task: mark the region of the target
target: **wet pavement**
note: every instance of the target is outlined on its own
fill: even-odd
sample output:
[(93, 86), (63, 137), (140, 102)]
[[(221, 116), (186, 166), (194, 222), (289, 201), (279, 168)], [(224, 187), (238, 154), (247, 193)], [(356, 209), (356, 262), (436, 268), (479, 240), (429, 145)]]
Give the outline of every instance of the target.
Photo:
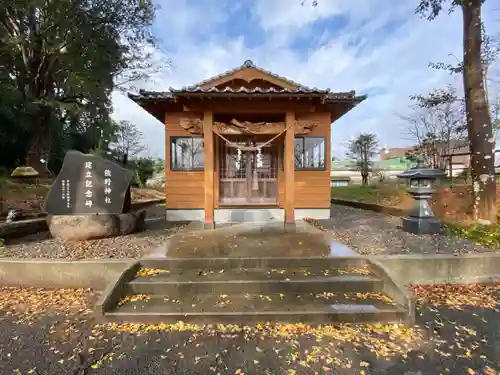
[(219, 257), (318, 257), (357, 256), (357, 253), (338, 241), (332, 239), (330, 235), (319, 230), (304, 221), (298, 221), (292, 229), (281, 223), (247, 223), (217, 228), (213, 230), (203, 230), (186, 228), (175, 235), (163, 246), (156, 249), (153, 253), (153, 257), (192, 258)]
[(299, 325), (277, 326), (260, 325), (254, 328), (243, 329), (233, 326), (199, 328), (187, 325), (163, 326), (132, 325), (110, 326), (104, 330), (93, 325), (92, 320), (81, 316), (40, 314), (36, 320), (16, 324), (14, 317), (0, 313), (0, 374), (49, 375), (55, 374), (72, 375), (128, 375), (214, 374), (265, 375), (343, 374), (433, 375), (437, 374), (458, 375), (495, 375), (494, 369), (500, 368), (500, 313), (494, 308), (464, 306), (459, 310), (446, 306), (437, 307), (430, 304), (419, 304), (417, 312), (417, 322), (420, 327), (410, 330), (390, 325), (352, 327), (310, 328)]

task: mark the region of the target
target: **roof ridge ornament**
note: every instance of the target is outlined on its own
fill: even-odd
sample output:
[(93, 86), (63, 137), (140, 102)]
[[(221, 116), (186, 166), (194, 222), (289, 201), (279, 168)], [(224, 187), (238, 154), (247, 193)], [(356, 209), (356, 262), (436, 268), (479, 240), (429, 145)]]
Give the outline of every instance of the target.
[(242, 66), (245, 68), (255, 68), (255, 65), (251, 59), (246, 59), (248, 60), (245, 60)]

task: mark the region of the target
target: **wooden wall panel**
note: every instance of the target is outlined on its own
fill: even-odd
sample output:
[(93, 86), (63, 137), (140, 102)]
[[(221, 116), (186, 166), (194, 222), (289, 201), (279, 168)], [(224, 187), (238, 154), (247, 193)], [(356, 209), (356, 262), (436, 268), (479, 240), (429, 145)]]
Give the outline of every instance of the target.
[(326, 178), (324, 172), (320, 171), (297, 171), (295, 177), (296, 177), (295, 186), (295, 208), (326, 208), (330, 207), (330, 177)]
[[(180, 119), (187, 113), (168, 113), (165, 117), (165, 137), (166, 145), (165, 149), (166, 171), (166, 184), (165, 191), (167, 208), (195, 208), (200, 209), (204, 208), (204, 190), (203, 186), (204, 176), (204, 171), (184, 172), (170, 170), (170, 136), (189, 136), (191, 135), (180, 126)], [(331, 162), (330, 121), (330, 113), (303, 113), (297, 115), (298, 119), (311, 119), (319, 121), (319, 125), (311, 131), (310, 136), (326, 136), (326, 171), (295, 171), (295, 208), (330, 208), (330, 166)], [(279, 207), (284, 208), (285, 198), (285, 183), (282, 156), (284, 136), (276, 140), (280, 151), (278, 158)], [(218, 208), (218, 161), (216, 163), (214, 205)], [(195, 113), (190, 116), (200, 118)]]
[(204, 171), (170, 171), (170, 136), (192, 136), (180, 126), (180, 119), (187, 114), (181, 113), (167, 113), (165, 117), (165, 162), (166, 184), (165, 188), (166, 208), (179, 209), (202, 209), (204, 206)]
[(322, 113), (311, 113), (298, 115), (298, 119), (306, 119), (318, 121), (319, 125), (308, 134), (310, 136), (322, 136), (326, 137), (326, 166), (325, 171), (295, 171), (295, 208), (330, 208), (330, 179), (331, 157), (331, 134), (330, 136), (331, 117), (330, 113)]

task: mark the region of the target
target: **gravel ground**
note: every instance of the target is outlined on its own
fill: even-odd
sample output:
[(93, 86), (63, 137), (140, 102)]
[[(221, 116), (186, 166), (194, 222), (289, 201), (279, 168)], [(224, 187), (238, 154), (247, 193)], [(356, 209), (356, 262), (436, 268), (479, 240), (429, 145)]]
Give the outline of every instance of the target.
[[(212, 327), (197, 327), (179, 323), (173, 326), (117, 325), (96, 326), (88, 314), (86, 301), (96, 298), (89, 291), (26, 292), (18, 289), (0, 290), (3, 300), (11, 304), (10, 308), (3, 303), (0, 312), (0, 374), (42, 375), (57, 374), (80, 375), (103, 374), (180, 374), (262, 374), (266, 375), (321, 374), (350, 374), (429, 375), (439, 374), (462, 375), (497, 375), (500, 367), (500, 287), (496, 285), (488, 288), (473, 288), (466, 290), (450, 286), (418, 290), (417, 326), (410, 329), (396, 325), (346, 326), (260, 325), (253, 327), (224, 326)], [(29, 309), (39, 300), (50, 302), (34, 309)]]
[(491, 252), (493, 250), (468, 240), (442, 234), (436, 235), (415, 235), (403, 232), (400, 226), (401, 222), (400, 218), (370, 211), (339, 205), (332, 205), (331, 218), (327, 220), (321, 220), (313, 221), (312, 224), (329, 233), (337, 240), (361, 254), (379, 255), (386, 254), (442, 254), (457, 255), (471, 253)]
[(64, 242), (52, 238), (48, 232), (40, 233), (15, 240), (0, 248), (0, 257), (13, 258), (34, 258), (57, 259), (97, 259), (140, 258), (148, 254), (156, 248), (165, 244), (166, 240), (180, 229), (180, 225), (166, 222), (164, 218), (164, 207), (156, 206), (148, 209), (145, 231), (124, 236), (95, 240), (72, 242)]

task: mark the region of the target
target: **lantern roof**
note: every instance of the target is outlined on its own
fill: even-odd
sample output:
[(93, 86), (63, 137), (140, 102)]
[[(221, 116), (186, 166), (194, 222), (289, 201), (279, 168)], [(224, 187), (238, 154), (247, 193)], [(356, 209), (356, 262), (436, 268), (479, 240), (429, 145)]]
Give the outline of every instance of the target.
[(433, 180), (445, 176), (445, 172), (443, 170), (432, 168), (424, 164), (423, 159), (419, 158), (416, 165), (402, 173), (396, 176), (400, 178), (405, 178), (413, 180), (418, 180), (429, 179)]

